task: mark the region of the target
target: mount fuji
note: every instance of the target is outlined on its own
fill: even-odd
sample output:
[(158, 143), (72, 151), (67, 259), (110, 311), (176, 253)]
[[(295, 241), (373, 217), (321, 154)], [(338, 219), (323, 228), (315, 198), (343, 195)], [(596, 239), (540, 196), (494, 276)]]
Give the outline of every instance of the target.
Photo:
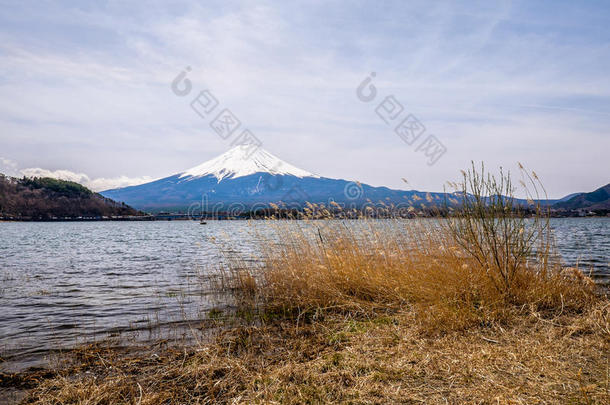
[(261, 148), (253, 152), (246, 144), (233, 148), (218, 157), (180, 173), (144, 184), (100, 192), (103, 196), (126, 203), (138, 209), (151, 212), (168, 211), (187, 211), (195, 204), (201, 204), (204, 211), (221, 210), (238, 207), (245, 210), (261, 207), (268, 207), (269, 203), (284, 204), (289, 207), (296, 208), (303, 207), (307, 202), (328, 204), (332, 201), (347, 207), (361, 208), (365, 204), (378, 202), (408, 205), (418, 201), (418, 206), (422, 203), (442, 200), (444, 194), (394, 190), (384, 187), (374, 187), (356, 182), (322, 177), (287, 163)]

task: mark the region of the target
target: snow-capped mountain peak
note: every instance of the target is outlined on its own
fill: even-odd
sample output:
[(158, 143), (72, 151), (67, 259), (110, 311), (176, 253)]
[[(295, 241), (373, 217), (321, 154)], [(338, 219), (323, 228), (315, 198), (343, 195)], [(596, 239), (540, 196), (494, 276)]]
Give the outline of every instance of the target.
[(213, 175), (217, 178), (219, 182), (226, 178), (237, 178), (261, 172), (276, 175), (293, 175), (300, 178), (305, 177), (320, 177), (318, 176), (289, 164), (285, 162), (259, 147), (253, 154), (251, 149), (246, 146), (237, 146), (217, 157), (185, 171), (178, 176), (182, 179), (189, 180), (206, 176)]

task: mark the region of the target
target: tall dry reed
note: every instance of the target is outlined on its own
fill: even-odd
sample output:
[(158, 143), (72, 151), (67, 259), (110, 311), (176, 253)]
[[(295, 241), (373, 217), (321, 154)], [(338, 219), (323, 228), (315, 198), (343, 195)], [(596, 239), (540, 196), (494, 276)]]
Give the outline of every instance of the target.
[(530, 207), (517, 205), (509, 175), (501, 173), (499, 178), (475, 171), (474, 166), (464, 176), (459, 195), (463, 202), (461, 208), (451, 210), (448, 218), (426, 219), (384, 219), (275, 221), (272, 234), (263, 245), (263, 266), (254, 271), (239, 270), (237, 280), (265, 312), (288, 315), (320, 314), (329, 310), (365, 314), (371, 311), (387, 310), (395, 311), (409, 307), (418, 311), (420, 318), (433, 327), (456, 328), (507, 320), (517, 311), (539, 311), (550, 313), (581, 310), (595, 300), (594, 284), (577, 270), (564, 271), (555, 252), (548, 220), (543, 208), (533, 202)]

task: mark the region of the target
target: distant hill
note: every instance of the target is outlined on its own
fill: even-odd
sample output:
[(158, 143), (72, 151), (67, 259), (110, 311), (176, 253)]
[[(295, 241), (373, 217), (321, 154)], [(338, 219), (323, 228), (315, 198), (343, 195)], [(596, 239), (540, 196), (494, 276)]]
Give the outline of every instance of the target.
[(558, 200), (549, 200), (554, 202), (555, 203), (560, 202), (567, 201), (579, 195), (585, 194), (581, 192), (576, 192), (578, 193), (573, 193), (569, 194)]
[(77, 183), (49, 178), (13, 178), (0, 174), (0, 218), (25, 219), (43, 219), (88, 217), (119, 216), (140, 215), (138, 211), (126, 205), (102, 196)]
[(573, 197), (564, 201), (561, 201), (553, 205), (555, 209), (572, 210), (586, 209), (592, 211), (603, 211), (610, 210), (610, 184), (606, 185), (588, 193), (580, 193)]

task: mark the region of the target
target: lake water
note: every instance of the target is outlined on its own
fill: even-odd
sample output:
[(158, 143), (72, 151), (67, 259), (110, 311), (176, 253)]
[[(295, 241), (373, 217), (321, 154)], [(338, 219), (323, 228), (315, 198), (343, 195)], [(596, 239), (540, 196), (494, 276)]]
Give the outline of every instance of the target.
[[(17, 364), (28, 365), (27, 359), (38, 359), (50, 350), (122, 331), (130, 331), (142, 338), (152, 337), (166, 326), (188, 319), (198, 319), (218, 302), (202, 281), (217, 270), (219, 264), (234, 256), (254, 257), (257, 246), (257, 233), (266, 226), (259, 221), (256, 225), (245, 221), (211, 221), (205, 226), (189, 221), (167, 222), (102, 222), (0, 223), (0, 357), (5, 359), (0, 368), (9, 368)], [(610, 218), (568, 218), (551, 220), (565, 264), (578, 266), (590, 271), (602, 283), (610, 282)]]

